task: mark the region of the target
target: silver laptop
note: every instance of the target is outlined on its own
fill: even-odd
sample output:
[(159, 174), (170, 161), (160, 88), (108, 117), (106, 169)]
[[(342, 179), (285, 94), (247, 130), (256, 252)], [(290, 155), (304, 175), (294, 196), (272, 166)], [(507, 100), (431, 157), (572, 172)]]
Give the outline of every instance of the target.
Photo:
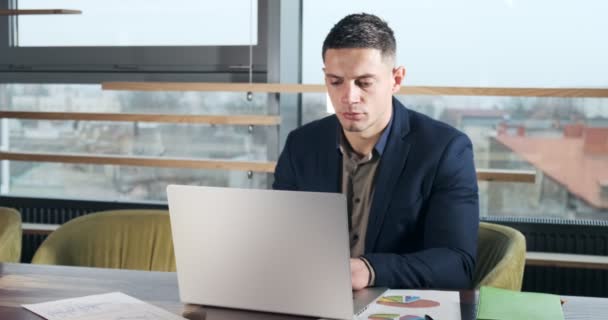
[(351, 319), (382, 293), (385, 288), (379, 288), (357, 291), (354, 297), (351, 287), (346, 200), (342, 194), (169, 185), (167, 191), (175, 254), (180, 298), (182, 302), (212, 306), (338, 319)]

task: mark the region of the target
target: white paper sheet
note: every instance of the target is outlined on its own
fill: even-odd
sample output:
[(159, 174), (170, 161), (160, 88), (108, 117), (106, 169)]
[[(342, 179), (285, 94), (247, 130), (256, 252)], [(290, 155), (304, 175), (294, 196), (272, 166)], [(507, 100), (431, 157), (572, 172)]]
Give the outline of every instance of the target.
[(370, 304), (366, 310), (355, 318), (359, 320), (425, 320), (425, 315), (429, 315), (435, 320), (461, 320), (460, 305), (460, 297), (459, 292), (455, 291), (406, 290), (387, 290), (383, 295)]
[(92, 320), (175, 320), (184, 318), (120, 292), (112, 292), (112, 293), (93, 295), (76, 298), (60, 300), (34, 304), (24, 304), (23, 307), (49, 320), (69, 320), (73, 319)]

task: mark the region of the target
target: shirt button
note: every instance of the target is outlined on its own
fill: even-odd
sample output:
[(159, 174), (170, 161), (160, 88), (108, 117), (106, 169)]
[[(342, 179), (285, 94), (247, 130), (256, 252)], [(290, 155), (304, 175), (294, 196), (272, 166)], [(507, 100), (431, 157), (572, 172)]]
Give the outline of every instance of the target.
[(353, 240), (356, 241), (359, 239), (359, 235), (358, 234), (354, 234), (353, 236)]
[(355, 203), (359, 203), (360, 202), (360, 198), (355, 198), (354, 201)]

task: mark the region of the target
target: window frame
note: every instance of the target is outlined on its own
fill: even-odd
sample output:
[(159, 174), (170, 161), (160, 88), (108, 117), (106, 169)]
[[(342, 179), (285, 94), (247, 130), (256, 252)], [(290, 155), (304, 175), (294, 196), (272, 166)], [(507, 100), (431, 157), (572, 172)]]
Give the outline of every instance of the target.
[[(114, 80), (130, 81), (248, 81), (250, 46), (175, 46), (89, 47), (13, 47), (14, 29), (15, 17), (0, 16), (0, 82), (26, 82), (49, 83), (55, 82), (72, 83), (90, 83)], [(252, 47), (254, 80), (265, 80), (267, 69), (268, 36), (266, 31), (268, 22), (268, 0), (258, 0), (258, 44)], [(0, 0), (0, 9), (15, 8), (15, 0)]]

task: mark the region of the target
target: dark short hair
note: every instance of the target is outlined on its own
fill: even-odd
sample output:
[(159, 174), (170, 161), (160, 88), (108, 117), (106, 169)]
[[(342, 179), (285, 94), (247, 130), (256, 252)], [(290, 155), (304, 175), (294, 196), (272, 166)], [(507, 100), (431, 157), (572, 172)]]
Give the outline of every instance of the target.
[(383, 57), (389, 57), (394, 58), (396, 51), (396, 43), (393, 31), (386, 22), (374, 15), (365, 13), (350, 14), (339, 21), (330, 31), (326, 37), (323, 44), (322, 52), (323, 62), (325, 59), (325, 54), (328, 49), (359, 48), (368, 48), (380, 50)]

